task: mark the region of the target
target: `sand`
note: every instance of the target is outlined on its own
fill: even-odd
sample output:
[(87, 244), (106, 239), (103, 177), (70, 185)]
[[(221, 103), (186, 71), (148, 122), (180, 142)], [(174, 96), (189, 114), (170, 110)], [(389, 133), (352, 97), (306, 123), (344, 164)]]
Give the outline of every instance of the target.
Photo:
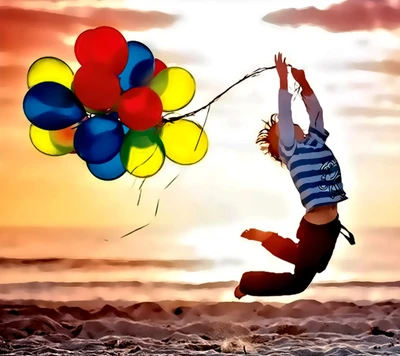
[(83, 306), (76, 303), (61, 304), (40, 301), (20, 302), (3, 301), (0, 307), (0, 354), (7, 355), (204, 355), (235, 355), (239, 354), (260, 355), (297, 355), (301, 356), (316, 355), (400, 355), (400, 301), (389, 301), (378, 303), (329, 302), (321, 303), (314, 300), (300, 300), (289, 304), (270, 304), (237, 302), (217, 303), (202, 303), (173, 301), (165, 302), (147, 302), (128, 305), (105, 305), (98, 309), (86, 302)]

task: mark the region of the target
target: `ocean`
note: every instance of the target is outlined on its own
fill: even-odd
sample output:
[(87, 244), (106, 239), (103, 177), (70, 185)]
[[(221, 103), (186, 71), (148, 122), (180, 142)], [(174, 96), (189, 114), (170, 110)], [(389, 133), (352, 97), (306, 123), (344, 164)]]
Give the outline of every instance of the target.
[[(0, 300), (41, 300), (65, 302), (90, 300), (121, 301), (148, 301), (175, 300), (198, 301), (232, 301), (234, 288), (242, 273), (248, 270), (292, 271), (293, 266), (278, 260), (254, 243), (235, 238), (229, 235), (217, 238), (206, 235), (200, 244), (199, 238), (172, 237), (164, 234), (163, 239), (146, 231), (139, 235), (120, 240), (115, 230), (79, 228), (68, 229), (52, 228), (1, 228), (0, 233), (0, 268)], [(339, 239), (334, 256), (327, 270), (316, 277), (313, 284), (302, 294), (295, 296), (267, 298), (269, 302), (289, 302), (301, 298), (311, 298), (323, 302), (331, 300), (380, 300), (395, 299), (400, 296), (400, 267), (398, 261), (398, 252), (400, 248), (399, 229), (384, 228), (354, 231), (357, 241), (356, 246), (350, 246), (343, 237)], [(249, 302), (261, 299), (248, 297)]]

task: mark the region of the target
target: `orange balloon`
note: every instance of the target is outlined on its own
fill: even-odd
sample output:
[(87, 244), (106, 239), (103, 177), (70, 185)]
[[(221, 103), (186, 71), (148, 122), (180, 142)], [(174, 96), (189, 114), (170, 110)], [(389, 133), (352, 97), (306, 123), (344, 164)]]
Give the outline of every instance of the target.
[(74, 149), (74, 138), (76, 130), (76, 125), (74, 125), (67, 128), (60, 130), (50, 131), (50, 139), (53, 144), (57, 147), (68, 148)]

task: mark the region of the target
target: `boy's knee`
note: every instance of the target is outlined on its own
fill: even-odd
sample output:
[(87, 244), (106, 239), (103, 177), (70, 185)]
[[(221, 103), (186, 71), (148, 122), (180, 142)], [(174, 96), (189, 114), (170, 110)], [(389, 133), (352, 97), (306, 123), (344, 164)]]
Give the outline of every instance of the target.
[(293, 288), (293, 294), (298, 294), (304, 292), (311, 283), (315, 275), (315, 273), (310, 273), (308, 274), (294, 275)]
[(246, 294), (250, 294), (255, 295), (253, 294), (257, 292), (255, 291), (261, 290), (265, 287), (266, 283), (264, 282), (265, 278), (266, 272), (256, 272), (253, 271), (249, 272), (245, 272), (242, 276), (239, 285), (241, 291)]

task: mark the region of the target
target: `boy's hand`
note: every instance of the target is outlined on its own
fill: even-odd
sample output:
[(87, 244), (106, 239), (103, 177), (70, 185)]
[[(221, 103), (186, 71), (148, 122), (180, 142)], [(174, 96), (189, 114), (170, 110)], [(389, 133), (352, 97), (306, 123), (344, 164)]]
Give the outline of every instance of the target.
[(282, 54), (280, 51), (277, 56), (276, 54), (274, 57), (276, 69), (278, 73), (280, 81), (280, 89), (284, 90), (288, 90), (288, 73), (287, 69), (286, 58), (282, 59)]
[(274, 58), (276, 69), (280, 78), (287, 78), (288, 70), (287, 72), (286, 56), (283, 60), (282, 54), (280, 51), (277, 56), (276, 54), (274, 57)]
[(305, 74), (304, 70), (300, 70), (295, 68), (292, 68), (291, 71), (293, 78), (298, 82), (302, 89), (302, 95), (307, 96), (309, 96), (313, 94), (313, 91), (308, 82), (305, 76)]
[(263, 242), (264, 241), (275, 233), (271, 232), (267, 232), (256, 229), (246, 229), (240, 236), (244, 238), (253, 241)]
[(291, 72), (294, 79), (301, 85), (305, 83), (306, 81), (305, 73), (304, 70), (300, 70), (293, 67), (292, 66)]

